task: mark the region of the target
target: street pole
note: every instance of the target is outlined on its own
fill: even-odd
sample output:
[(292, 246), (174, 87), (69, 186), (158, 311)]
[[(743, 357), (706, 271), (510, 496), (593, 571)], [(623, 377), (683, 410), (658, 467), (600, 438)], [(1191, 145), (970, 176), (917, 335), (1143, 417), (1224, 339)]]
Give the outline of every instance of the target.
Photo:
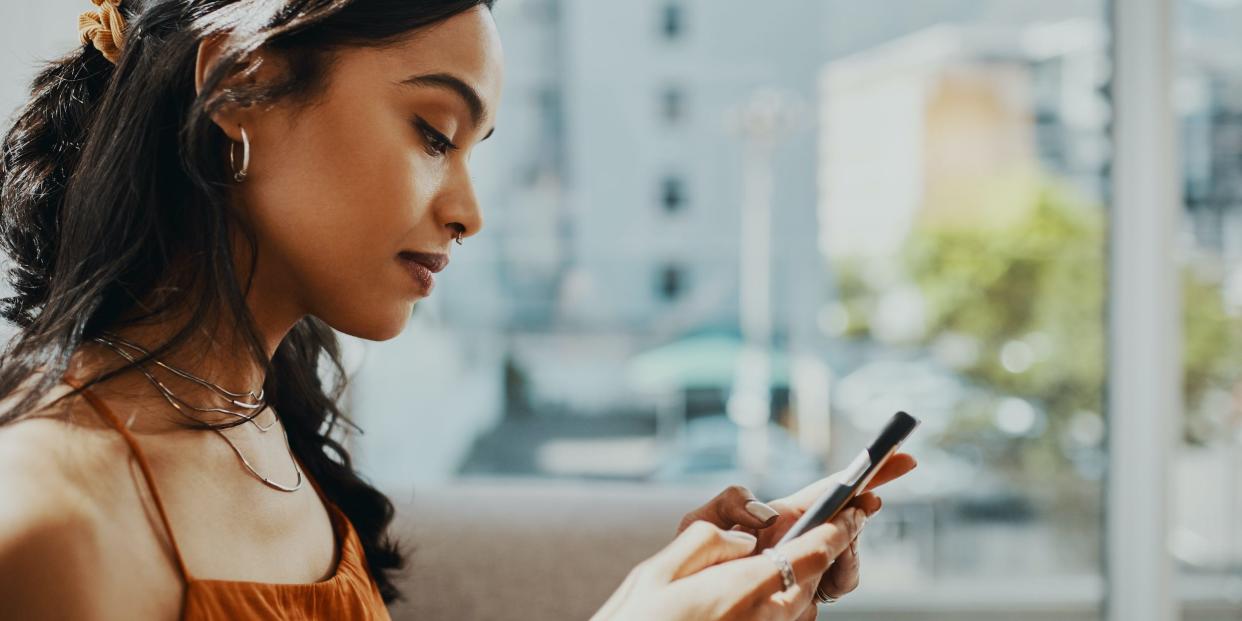
[(732, 390), (727, 403), (728, 416), (740, 427), (737, 460), (751, 481), (761, 481), (766, 469), (769, 419), (771, 415), (772, 285), (772, 234), (773, 158), (777, 144), (797, 127), (800, 111), (794, 98), (776, 91), (764, 90), (756, 93), (736, 114), (735, 125), (745, 147), (743, 167), (743, 194), (739, 240), (739, 322), (742, 339)]

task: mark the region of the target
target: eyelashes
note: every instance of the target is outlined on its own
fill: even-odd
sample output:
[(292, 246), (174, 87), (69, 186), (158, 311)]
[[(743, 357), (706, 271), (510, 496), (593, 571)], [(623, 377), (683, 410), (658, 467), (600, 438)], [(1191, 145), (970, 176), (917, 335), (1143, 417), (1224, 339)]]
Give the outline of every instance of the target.
[(416, 117), (414, 121), (415, 127), (419, 130), (423, 137), (429, 154), (435, 157), (442, 157), (453, 151), (457, 150), (458, 146), (453, 143), (442, 133), (424, 119), (420, 117)]

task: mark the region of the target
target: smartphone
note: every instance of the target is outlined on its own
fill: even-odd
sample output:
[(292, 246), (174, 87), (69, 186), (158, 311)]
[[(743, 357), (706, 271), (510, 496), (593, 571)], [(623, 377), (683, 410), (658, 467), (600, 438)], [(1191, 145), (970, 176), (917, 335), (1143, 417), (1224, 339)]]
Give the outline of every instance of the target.
[(781, 539), (777, 545), (783, 544), (832, 519), (860, 493), (864, 490), (883, 465), (895, 454), (906, 439), (920, 424), (919, 420), (904, 412), (898, 412), (889, 421), (870, 447), (861, 452), (841, 474), (841, 480), (817, 499), (812, 505)]

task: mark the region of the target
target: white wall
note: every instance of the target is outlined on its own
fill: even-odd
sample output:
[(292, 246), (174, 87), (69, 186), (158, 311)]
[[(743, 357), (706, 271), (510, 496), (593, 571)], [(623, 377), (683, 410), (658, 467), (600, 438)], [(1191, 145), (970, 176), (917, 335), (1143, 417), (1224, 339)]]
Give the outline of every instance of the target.
[[(0, 41), (0, 121), (5, 129), (15, 113), (25, 102), (29, 94), (29, 84), (43, 63), (71, 51), (78, 42), (77, 19), (80, 12), (93, 6), (88, 0), (38, 0), (34, 2), (0, 2), (0, 27), (3, 31)], [(5, 322), (0, 322), (0, 340), (7, 341), (13, 330)], [(0, 296), (10, 295), (11, 291), (6, 280), (0, 278)], [(0, 270), (7, 269), (7, 259), (0, 257)]]
[(79, 13), (94, 7), (88, 0), (38, 0), (34, 2), (25, 1), (0, 3), (0, 26), (4, 31), (0, 41), (0, 115), (7, 120), (13, 111), (23, 104), (28, 94), (28, 85), (42, 62), (53, 59), (72, 50), (78, 42), (77, 20)]

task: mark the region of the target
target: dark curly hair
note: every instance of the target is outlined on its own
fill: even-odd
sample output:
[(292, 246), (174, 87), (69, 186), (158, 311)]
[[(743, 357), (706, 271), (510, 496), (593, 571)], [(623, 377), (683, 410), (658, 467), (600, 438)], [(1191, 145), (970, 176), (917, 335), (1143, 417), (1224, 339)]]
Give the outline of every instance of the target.
[[(0, 314), (21, 328), (0, 357), (0, 400), (24, 392), (0, 417), (0, 426), (30, 413), (42, 396), (58, 384), (78, 346), (101, 333), (188, 307), (193, 316), (151, 354), (157, 357), (178, 349), (211, 318), (227, 317), (238, 326), (255, 360), (266, 368), (265, 390), (270, 404), (280, 412), (294, 452), (330, 500), (346, 513), (363, 543), (370, 570), (386, 603), (401, 596), (390, 574), (403, 566), (403, 553), (386, 532), (395, 512), (390, 500), (356, 474), (349, 455), (334, 433), (350, 422), (338, 404), (346, 383), (334, 332), (320, 319), (308, 316), (295, 325), (269, 360), (244, 299), (249, 286), (235, 270), (231, 233), (239, 232), (249, 245), (250, 267), (254, 266), (257, 239), (228, 199), (227, 137), (209, 118), (221, 106), (283, 101), (310, 103), (323, 87), (335, 51), (350, 47), (385, 46), (412, 32), (480, 5), (491, 9), (494, 0), (126, 0), (121, 9), (129, 25), (123, 51), (115, 66), (89, 43), (47, 66), (33, 82), (31, 97), (4, 138), (0, 153), (0, 241), (12, 261), (8, 276), (15, 294), (0, 301)], [(260, 48), (281, 55), (290, 68), (280, 83), (242, 89), (225, 87), (225, 78), (247, 70), (247, 59)], [(194, 80), (199, 41), (227, 33), (229, 47), (198, 90)], [(84, 382), (87, 388), (148, 360), (144, 359)], [(333, 374), (330, 387), (320, 377), (323, 362)]]

